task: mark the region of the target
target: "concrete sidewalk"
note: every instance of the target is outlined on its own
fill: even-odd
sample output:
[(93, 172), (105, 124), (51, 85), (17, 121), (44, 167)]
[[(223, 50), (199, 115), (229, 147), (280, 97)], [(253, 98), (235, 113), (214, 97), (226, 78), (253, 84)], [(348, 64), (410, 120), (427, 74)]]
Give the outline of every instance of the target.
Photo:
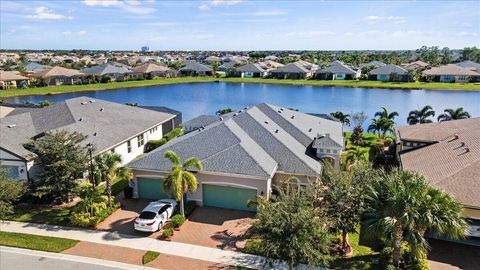
[[(146, 237), (127, 235), (114, 232), (99, 231), (86, 229), (33, 223), (26, 223), (10, 221), (0, 221), (0, 231), (13, 232), (37, 235), (66, 238), (71, 239), (130, 248), (155, 251), (164, 254), (191, 258), (206, 261), (227, 265), (245, 267), (255, 269), (270, 269), (264, 265), (266, 259), (260, 256), (247, 254), (239, 252), (229, 251), (188, 244), (164, 241), (154, 239)], [(289, 269), (286, 264), (282, 263), (274, 266), (275, 269)], [(302, 266), (297, 269), (307, 269), (307, 267)]]

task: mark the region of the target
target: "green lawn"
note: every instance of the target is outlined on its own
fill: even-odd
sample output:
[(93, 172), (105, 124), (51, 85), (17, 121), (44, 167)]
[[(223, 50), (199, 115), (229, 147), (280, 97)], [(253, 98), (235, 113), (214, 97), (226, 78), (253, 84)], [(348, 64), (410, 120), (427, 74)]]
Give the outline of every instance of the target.
[[(112, 183), (111, 190), (112, 188), (112, 196), (115, 196), (120, 193), (123, 192), (124, 188), (128, 186), (128, 180), (126, 179), (116, 178)], [(106, 189), (106, 184), (101, 185), (103, 186), (98, 187), (98, 188), (101, 193), (105, 193)]]
[(25, 205), (15, 207), (14, 213), (7, 216), (6, 219), (9, 220), (21, 222), (28, 222), (48, 224), (55, 225), (68, 225), (70, 221), (71, 210), (70, 207), (56, 208), (52, 208), (48, 206)]
[(21, 248), (51, 252), (61, 252), (72, 247), (76, 245), (79, 241), (70, 239), (51, 237), (32, 235), (19, 233), (3, 232), (0, 231), (0, 245)]
[(236, 83), (261, 83), (274, 84), (297, 85), (330, 86), (356, 87), (375, 88), (410, 89), (448, 90), (480, 91), (480, 84), (466, 83), (438, 83), (410, 82), (408, 83), (402, 82), (358, 81), (354, 80), (293, 80), (287, 79), (283, 80), (275, 79), (253, 78), (226, 78), (204, 77), (180, 77), (176, 78), (162, 78), (151, 80), (132, 81), (120, 82), (103, 83), (83, 85), (73, 85), (19, 89), (0, 90), (0, 98), (5, 98), (17, 96), (54, 94), (71, 92), (92, 91), (144, 86), (161, 85), (182, 83), (203, 82), (209, 82), (218, 81)]
[[(365, 133), (363, 135), (364, 145), (362, 146), (356, 146), (352, 144), (350, 138), (352, 134), (352, 132), (345, 132), (346, 136), (345, 135), (347, 142), (346, 149), (348, 150), (354, 148), (358, 148), (366, 150), (365, 157), (369, 160), (371, 160), (370, 153), (370, 151), (371, 147), (378, 143), (380, 140), (379, 136), (377, 134)], [(390, 135), (387, 135), (387, 138), (393, 139), (394, 137)]]
[(372, 269), (382, 269), (377, 265), (373, 265), (371, 262), (372, 259), (379, 259), (381, 255), (377, 252), (373, 251), (370, 247), (361, 245), (360, 242), (360, 233), (349, 233), (349, 243), (351, 244), (355, 254), (351, 257), (336, 257), (333, 262), (331, 266), (332, 269), (358, 269), (363, 270)]
[(152, 251), (148, 251), (143, 255), (142, 260), (142, 264), (147, 264), (152, 261), (156, 259), (160, 254), (159, 252)]

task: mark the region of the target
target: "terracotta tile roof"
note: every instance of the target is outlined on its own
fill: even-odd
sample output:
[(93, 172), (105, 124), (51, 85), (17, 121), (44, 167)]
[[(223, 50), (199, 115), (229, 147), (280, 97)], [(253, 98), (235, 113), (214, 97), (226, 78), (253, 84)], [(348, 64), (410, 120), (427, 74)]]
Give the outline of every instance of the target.
[(456, 75), (475, 76), (480, 76), (480, 73), (458, 66), (454, 64), (449, 64), (442, 66), (438, 67), (434, 67), (430, 69), (423, 71), (423, 74), (428, 75), (453, 75), (458, 76)]
[[(480, 118), (471, 118), (473, 119), (457, 120), (437, 123), (417, 125), (410, 127), (402, 127), (397, 129), (400, 133), (401, 139), (422, 140), (437, 141), (437, 142), (422, 148), (405, 152), (400, 154), (403, 169), (412, 170), (418, 172), (424, 176), (432, 186), (451, 194), (459, 201), (465, 205), (480, 207)], [(404, 137), (406, 133), (408, 137)]]
[(4, 81), (21, 80), (26, 80), (29, 79), (19, 74), (18, 72), (14, 71), (4, 71), (0, 70), (0, 81)]
[(165, 72), (170, 71), (172, 70), (167, 67), (163, 66), (152, 63), (147, 63), (140, 66), (136, 67), (132, 69), (132, 72), (142, 73), (159, 72)]
[(45, 78), (59, 76), (71, 77), (76, 76), (83, 76), (84, 74), (77, 70), (73, 69), (69, 69), (57, 66), (55, 66), (55, 67), (37, 72), (32, 75), (35, 77), (41, 77)]

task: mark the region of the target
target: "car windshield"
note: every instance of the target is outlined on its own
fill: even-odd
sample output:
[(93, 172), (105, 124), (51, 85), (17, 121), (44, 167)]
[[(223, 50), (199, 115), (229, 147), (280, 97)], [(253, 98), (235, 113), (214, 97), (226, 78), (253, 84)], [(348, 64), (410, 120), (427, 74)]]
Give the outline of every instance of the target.
[(166, 205), (164, 206), (160, 209), (159, 214), (161, 214), (167, 210), (167, 209), (171, 207), (171, 205)]
[(155, 212), (145, 211), (141, 213), (139, 217), (141, 219), (151, 219), (155, 218), (156, 214)]

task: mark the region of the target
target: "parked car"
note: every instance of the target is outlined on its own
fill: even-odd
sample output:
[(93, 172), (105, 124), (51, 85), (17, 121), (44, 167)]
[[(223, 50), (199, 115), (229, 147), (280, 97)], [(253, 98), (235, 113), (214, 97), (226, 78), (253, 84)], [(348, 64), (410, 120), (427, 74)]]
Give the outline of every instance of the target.
[(155, 232), (161, 229), (166, 222), (171, 218), (177, 205), (176, 201), (171, 199), (162, 199), (150, 203), (144, 208), (139, 216), (135, 219), (134, 224), (134, 228), (139, 231), (146, 232)]

